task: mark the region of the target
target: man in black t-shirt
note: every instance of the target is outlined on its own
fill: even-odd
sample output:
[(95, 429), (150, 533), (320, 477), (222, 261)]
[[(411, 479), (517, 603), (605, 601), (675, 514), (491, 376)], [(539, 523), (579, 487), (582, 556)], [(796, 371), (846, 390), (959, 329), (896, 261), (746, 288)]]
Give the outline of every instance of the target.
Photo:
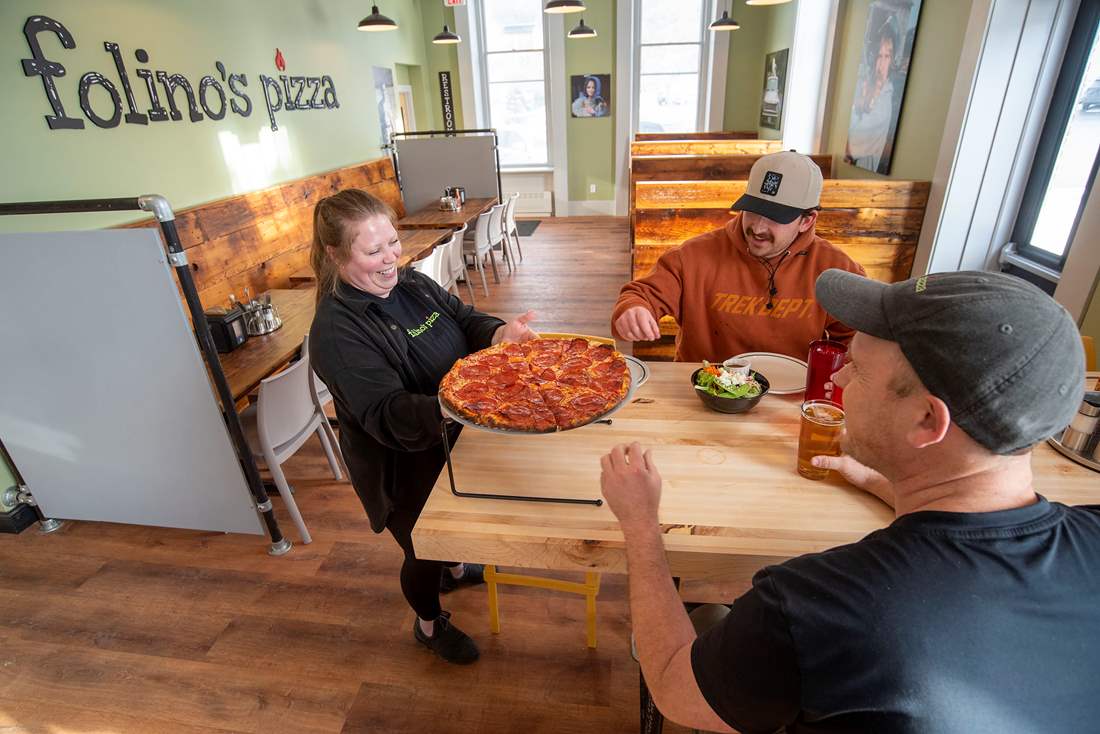
[(602, 491), (624, 532), (628, 557), (633, 628), (643, 673), (660, 711), (677, 722), (709, 731), (1026, 733), (1100, 731), (1100, 506), (1069, 507), (1046, 501), (1032, 484), (1030, 447), (1067, 426), (1080, 402), (1085, 358), (1075, 324), (1062, 307), (1036, 288), (1012, 276), (992, 273), (940, 273), (889, 285), (832, 269), (818, 278), (816, 297), (831, 315), (857, 329), (846, 366), (833, 378), (844, 390), (846, 422), (842, 457), (817, 457), (814, 464), (835, 470), (895, 508), (897, 520), (858, 542), (764, 568), (724, 620), (697, 638), (670, 579), (657, 518), (661, 480), (650, 454), (636, 444), (616, 447), (603, 461)]

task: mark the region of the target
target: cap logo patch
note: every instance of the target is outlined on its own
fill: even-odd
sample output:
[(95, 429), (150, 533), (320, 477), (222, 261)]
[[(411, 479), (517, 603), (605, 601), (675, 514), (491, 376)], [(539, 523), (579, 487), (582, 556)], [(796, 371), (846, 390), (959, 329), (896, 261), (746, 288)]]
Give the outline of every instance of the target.
[(767, 171), (763, 178), (760, 190), (762, 194), (773, 196), (777, 195), (783, 175), (773, 171)]
[(918, 293), (924, 292), (926, 290), (927, 276), (922, 276), (917, 279), (915, 286), (915, 292)]

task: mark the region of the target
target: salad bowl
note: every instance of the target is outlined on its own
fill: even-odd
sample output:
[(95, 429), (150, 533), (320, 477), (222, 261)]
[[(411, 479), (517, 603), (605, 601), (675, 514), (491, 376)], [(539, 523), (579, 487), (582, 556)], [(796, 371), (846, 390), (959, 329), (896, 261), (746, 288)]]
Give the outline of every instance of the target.
[(756, 406), (768, 391), (770, 386), (766, 377), (762, 374), (753, 370), (749, 370), (749, 374), (760, 386), (759, 393), (751, 397), (732, 397), (719, 385), (712, 382), (708, 389), (699, 388), (699, 377), (707, 367), (703, 367), (692, 372), (691, 383), (693, 390), (705, 406), (715, 411), (730, 414), (746, 412)]

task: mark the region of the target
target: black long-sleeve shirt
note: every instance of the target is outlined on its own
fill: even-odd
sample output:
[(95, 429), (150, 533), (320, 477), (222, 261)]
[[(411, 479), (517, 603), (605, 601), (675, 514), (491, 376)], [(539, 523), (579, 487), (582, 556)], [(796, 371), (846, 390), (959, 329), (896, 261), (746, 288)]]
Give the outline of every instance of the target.
[[(332, 392), (340, 427), (340, 442), (353, 484), (375, 531), (380, 533), (395, 505), (417, 510), (433, 485), (445, 461), (441, 433), (442, 417), (436, 395), (440, 379), (459, 358), (488, 346), (503, 321), (478, 311), (444, 290), (426, 276), (411, 269), (401, 274), (397, 285), (385, 300), (341, 282), (336, 293), (321, 298), (310, 332), (310, 357), (314, 370)], [(458, 425), (449, 436), (457, 439)]]

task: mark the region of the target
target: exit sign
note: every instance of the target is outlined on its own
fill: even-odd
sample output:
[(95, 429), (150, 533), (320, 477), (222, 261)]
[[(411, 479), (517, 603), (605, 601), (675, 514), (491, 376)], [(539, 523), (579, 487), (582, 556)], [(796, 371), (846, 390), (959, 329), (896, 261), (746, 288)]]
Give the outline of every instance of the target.
[(458, 6), (465, 5), (465, 0), (443, 0), (444, 6)]

